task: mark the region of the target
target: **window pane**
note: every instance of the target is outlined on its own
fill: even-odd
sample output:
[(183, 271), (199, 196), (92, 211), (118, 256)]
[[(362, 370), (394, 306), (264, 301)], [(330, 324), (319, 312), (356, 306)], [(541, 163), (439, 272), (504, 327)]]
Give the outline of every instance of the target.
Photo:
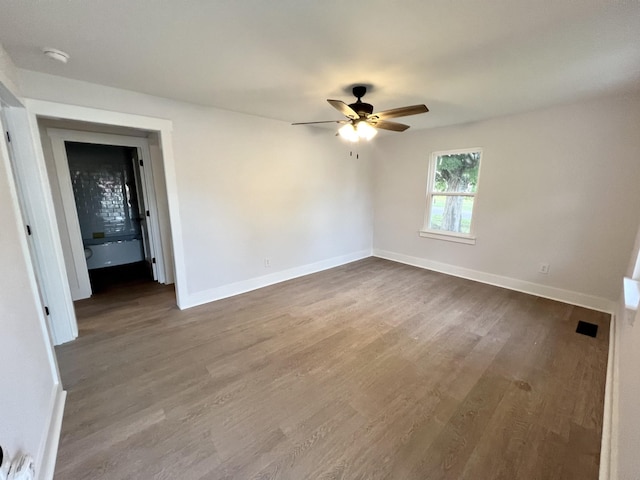
[(439, 192), (450, 192), (473, 193), (476, 191), (480, 161), (480, 152), (475, 152), (437, 156), (435, 160), (435, 168), (434, 191)]
[(465, 234), (469, 234), (473, 209), (474, 197), (470, 196), (452, 196), (434, 195), (432, 198), (432, 203), (430, 211), (429, 228), (435, 230), (440, 230)]

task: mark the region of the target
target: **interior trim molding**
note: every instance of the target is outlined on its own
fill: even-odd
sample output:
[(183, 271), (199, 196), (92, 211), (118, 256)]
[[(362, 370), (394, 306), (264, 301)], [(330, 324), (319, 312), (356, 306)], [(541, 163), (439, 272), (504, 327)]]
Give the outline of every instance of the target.
[(189, 295), (180, 305), (181, 309), (188, 308), (237, 295), (268, 286), (339, 266), (359, 260), (370, 257), (373, 253), (368, 249), (340, 256), (334, 257), (321, 261), (292, 268), (234, 283), (225, 285), (204, 291), (197, 292)]
[(618, 319), (625, 317), (618, 314), (612, 316), (609, 333), (609, 345), (605, 389), (600, 459), (599, 480), (614, 480), (618, 478), (617, 469), (617, 454), (618, 424), (619, 414), (618, 410), (619, 380), (619, 346)]
[[(174, 124), (171, 120), (80, 106), (26, 98), (25, 103), (29, 116), (29, 122), (31, 126), (31, 133), (38, 165), (45, 172), (47, 195), (51, 197), (50, 188), (46, 174), (46, 166), (40, 138), (37, 117), (40, 116), (127, 127), (159, 133), (163, 160), (165, 181), (169, 211), (169, 221), (171, 230), (174, 260), (176, 299), (178, 306), (182, 308), (183, 297), (188, 297), (186, 271), (180, 214), (172, 134)], [(61, 246), (56, 246), (55, 251), (64, 271), (64, 260)], [(69, 303), (73, 306), (69, 297)]]
[[(161, 227), (170, 228), (162, 225), (158, 211), (157, 192), (155, 191), (153, 166), (148, 138), (65, 129), (46, 127), (46, 131), (51, 143), (59, 189), (64, 211), (64, 224), (68, 233), (73, 268), (67, 269), (73, 301), (88, 298), (92, 292), (85, 254), (85, 250), (70, 172), (69, 161), (65, 145), (68, 141), (86, 144), (130, 147), (136, 149), (140, 157), (140, 166), (135, 161), (134, 170), (138, 171), (139, 184), (138, 197), (143, 199), (148, 218), (144, 222), (148, 244), (145, 248), (146, 256), (158, 259), (151, 264), (154, 280), (162, 284), (166, 284), (165, 262), (161, 239)], [(144, 168), (140, 167), (144, 158)]]
[(616, 306), (614, 302), (608, 299), (526, 281), (479, 271), (426, 259), (374, 248), (373, 256), (447, 274), (537, 296), (603, 312), (613, 314)]
[(53, 479), (63, 418), (64, 408), (66, 401), (67, 392), (61, 388), (61, 384), (57, 383), (54, 387), (52, 394), (52, 399), (50, 416), (48, 430), (44, 439), (44, 443), (41, 448), (40, 465), (36, 471), (37, 477), (42, 480), (49, 480)]

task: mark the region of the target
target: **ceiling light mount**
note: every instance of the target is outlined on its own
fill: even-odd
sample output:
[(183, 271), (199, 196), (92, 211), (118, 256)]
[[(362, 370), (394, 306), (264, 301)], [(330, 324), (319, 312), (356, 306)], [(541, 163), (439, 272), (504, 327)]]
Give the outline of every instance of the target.
[(54, 48), (48, 47), (43, 48), (43, 53), (48, 57), (56, 61), (66, 64), (71, 56), (63, 51)]

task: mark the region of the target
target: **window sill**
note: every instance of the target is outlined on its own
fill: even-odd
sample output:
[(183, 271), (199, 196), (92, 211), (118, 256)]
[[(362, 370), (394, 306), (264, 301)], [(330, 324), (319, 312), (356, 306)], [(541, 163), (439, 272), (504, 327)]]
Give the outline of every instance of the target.
[(476, 237), (468, 235), (452, 233), (444, 233), (440, 231), (422, 230), (418, 232), (420, 236), (426, 238), (430, 238), (460, 243), (472, 245), (476, 245)]
[(633, 324), (634, 322), (640, 301), (640, 281), (635, 280), (625, 277), (623, 281), (625, 312), (628, 323)]

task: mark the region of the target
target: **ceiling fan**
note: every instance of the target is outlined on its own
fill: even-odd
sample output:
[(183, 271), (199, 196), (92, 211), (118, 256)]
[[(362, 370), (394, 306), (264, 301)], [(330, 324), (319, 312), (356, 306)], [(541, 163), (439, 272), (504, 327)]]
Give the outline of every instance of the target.
[(367, 90), (365, 86), (354, 86), (352, 91), (357, 100), (356, 102), (348, 105), (343, 101), (328, 99), (328, 103), (348, 118), (348, 120), (338, 120), (294, 123), (291, 125), (304, 125), (328, 123), (344, 124), (339, 130), (338, 134), (349, 141), (356, 142), (360, 139), (371, 140), (377, 133), (377, 129), (381, 129), (399, 132), (407, 130), (409, 125), (389, 121), (385, 119), (426, 113), (430, 110), (422, 104), (397, 108), (373, 113), (373, 105), (361, 101)]

